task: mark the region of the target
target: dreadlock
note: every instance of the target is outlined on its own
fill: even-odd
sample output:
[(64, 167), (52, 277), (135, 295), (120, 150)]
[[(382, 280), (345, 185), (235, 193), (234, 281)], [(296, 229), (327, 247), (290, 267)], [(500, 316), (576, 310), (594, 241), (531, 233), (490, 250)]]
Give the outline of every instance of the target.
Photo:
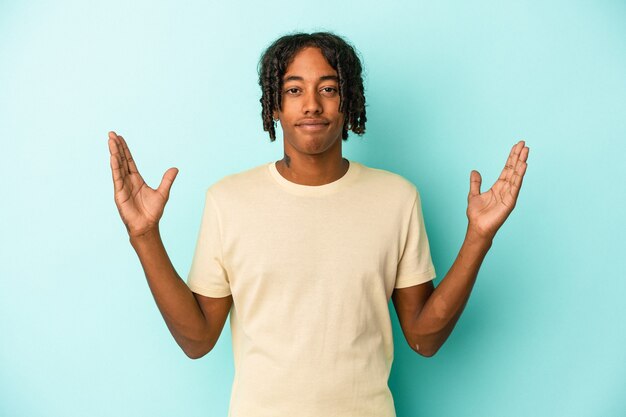
[(319, 48), (331, 67), (337, 71), (339, 80), (339, 92), (340, 98), (339, 111), (344, 114), (345, 119), (342, 135), (343, 140), (347, 139), (349, 130), (359, 135), (365, 133), (366, 112), (361, 63), (353, 47), (342, 38), (334, 34), (326, 32), (298, 33), (284, 36), (276, 40), (263, 54), (259, 63), (259, 81), (262, 91), (262, 96), (260, 100), (262, 107), (263, 130), (269, 132), (271, 142), (276, 139), (275, 124), (273, 117), (274, 110), (281, 110), (282, 94), (282, 80), (288, 66), (299, 51), (306, 47), (314, 47)]

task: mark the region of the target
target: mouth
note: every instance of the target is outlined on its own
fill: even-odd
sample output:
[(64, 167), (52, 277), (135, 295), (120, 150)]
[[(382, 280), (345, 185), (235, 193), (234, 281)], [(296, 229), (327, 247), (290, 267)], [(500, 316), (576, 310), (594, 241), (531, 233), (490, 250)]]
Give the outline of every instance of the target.
[(312, 131), (317, 130), (321, 130), (325, 128), (329, 125), (329, 122), (328, 122), (324, 120), (305, 120), (298, 123), (296, 123), (296, 127), (300, 128), (301, 129)]

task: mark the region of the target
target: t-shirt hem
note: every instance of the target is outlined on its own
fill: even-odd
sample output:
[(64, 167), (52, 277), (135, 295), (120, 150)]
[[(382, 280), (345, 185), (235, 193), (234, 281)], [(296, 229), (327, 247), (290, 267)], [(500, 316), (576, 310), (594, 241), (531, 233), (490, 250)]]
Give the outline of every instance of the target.
[(435, 269), (430, 269), (426, 271), (419, 274), (398, 278), (394, 288), (404, 288), (417, 285), (433, 280), (436, 276)]

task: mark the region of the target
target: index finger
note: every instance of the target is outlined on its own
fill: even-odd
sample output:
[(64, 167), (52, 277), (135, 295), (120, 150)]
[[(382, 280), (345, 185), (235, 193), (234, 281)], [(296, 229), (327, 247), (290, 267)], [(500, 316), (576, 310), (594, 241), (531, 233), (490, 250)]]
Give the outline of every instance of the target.
[(138, 173), (138, 170), (136, 165), (129, 148), (124, 138), (120, 135), (118, 135), (119, 140), (120, 139), (125, 156), (128, 163), (130, 173)]
[(511, 184), (510, 192), (514, 199), (517, 199), (517, 197), (521, 188), (526, 170), (528, 165), (527, 165), (526, 161), (528, 157), (529, 149), (528, 147), (524, 147), (521, 151), (513, 173), (510, 179), (510, 186)]
[(110, 153), (110, 163), (114, 185), (114, 189), (116, 192), (121, 190), (123, 188), (123, 184), (126, 171), (122, 169), (122, 163), (117, 142), (110, 136), (108, 141), (108, 145)]

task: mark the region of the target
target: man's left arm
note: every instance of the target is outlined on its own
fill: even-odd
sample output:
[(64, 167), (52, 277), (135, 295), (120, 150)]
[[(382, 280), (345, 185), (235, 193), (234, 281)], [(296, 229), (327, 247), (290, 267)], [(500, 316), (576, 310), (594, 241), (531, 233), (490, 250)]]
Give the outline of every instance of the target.
[(457, 257), (450, 269), (438, 286), (434, 289), (432, 281), (411, 287), (394, 289), (392, 298), (405, 338), (413, 350), (425, 356), (433, 356), (447, 339), (459, 318), (468, 300), (482, 262), (489, 249), (496, 234), (515, 206), (526, 170), (529, 149), (523, 140), (513, 147), (500, 176), (494, 185), (486, 192), (480, 194), (481, 176), (476, 170), (471, 172), (467, 214), (469, 223), (464, 241)]

